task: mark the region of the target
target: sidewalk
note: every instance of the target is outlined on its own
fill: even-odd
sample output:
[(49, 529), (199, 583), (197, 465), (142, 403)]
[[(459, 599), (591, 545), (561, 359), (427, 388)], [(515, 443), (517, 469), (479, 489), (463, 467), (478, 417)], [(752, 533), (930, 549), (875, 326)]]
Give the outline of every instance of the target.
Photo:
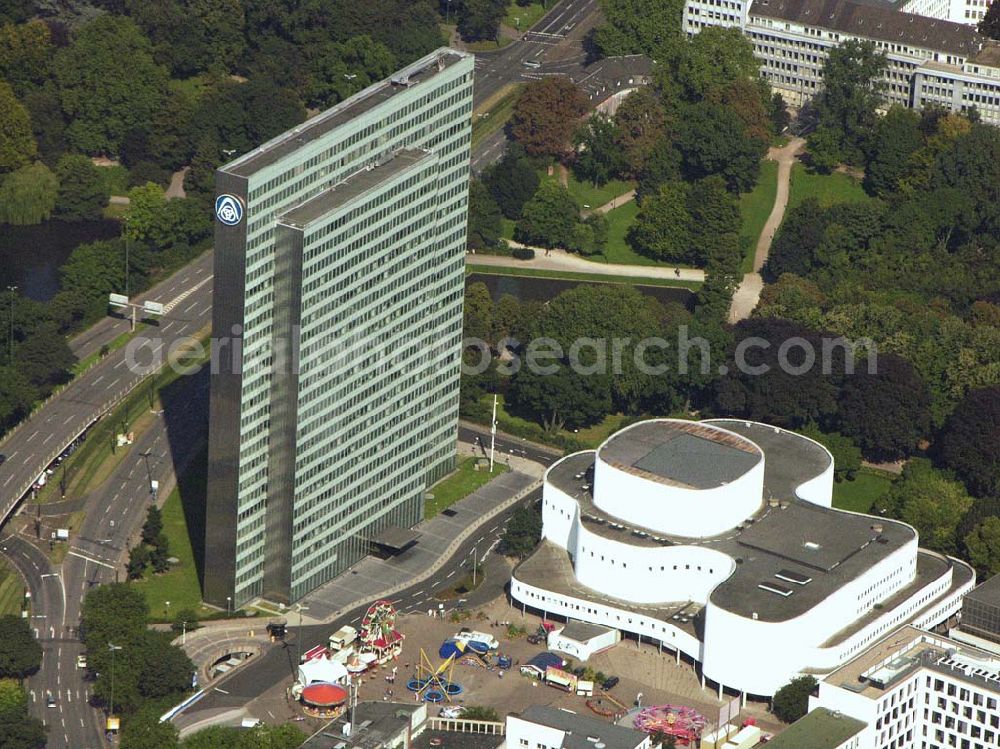
[(760, 271), (766, 263), (774, 237), (783, 220), (788, 201), (791, 171), (794, 164), (805, 147), (805, 139), (795, 138), (782, 148), (773, 147), (768, 151), (767, 159), (778, 162), (778, 168), (775, 200), (772, 209), (756, 243), (753, 267), (753, 272), (745, 274), (742, 281), (734, 293), (731, 304), (728, 319), (731, 324), (750, 317), (759, 302), (764, 285)]
[(565, 250), (534, 247), (511, 241), (509, 246), (533, 249), (537, 255), (531, 260), (519, 260), (513, 257), (483, 254), (467, 253), (466, 264), (482, 266), (581, 273), (614, 277), (644, 278), (677, 281), (703, 282), (705, 275), (703, 270), (682, 268), (679, 273), (672, 267), (630, 265), (592, 262)]
[[(310, 610), (302, 616), (303, 627), (331, 622), (358, 604), (392, 596), (399, 591), (429, 577), (447, 562), (458, 547), (492, 519), (539, 486), (546, 466), (518, 456), (504, 455), (502, 460), (511, 470), (500, 475), (450, 508), (455, 514), (440, 513), (414, 527), (421, 536), (416, 545), (399, 556), (386, 560), (369, 556), (363, 559), (347, 572), (307, 595), (300, 603)], [(197, 636), (188, 634), (188, 643), (192, 645), (192, 637), (203, 637), (218, 631), (244, 633), (265, 627), (267, 616), (248, 619), (232, 619), (203, 622)], [(459, 443), (459, 454), (473, 454), (476, 448), (470, 443)], [(285, 612), (289, 622), (298, 625), (298, 614)]]

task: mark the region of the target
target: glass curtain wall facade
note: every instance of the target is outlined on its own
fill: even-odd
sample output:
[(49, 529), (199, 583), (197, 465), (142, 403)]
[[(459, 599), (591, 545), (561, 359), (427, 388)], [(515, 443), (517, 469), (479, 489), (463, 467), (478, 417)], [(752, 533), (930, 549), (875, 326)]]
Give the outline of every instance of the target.
[(420, 521), (424, 489), (451, 468), (455, 454), (471, 126), (473, 58), (442, 48), (217, 171), (213, 378), (211, 389), (208, 504), (206, 509), (205, 598), (216, 605), (239, 605), (257, 596), (288, 603), (343, 572), (367, 553), (371, 537), (390, 524), (406, 527)]

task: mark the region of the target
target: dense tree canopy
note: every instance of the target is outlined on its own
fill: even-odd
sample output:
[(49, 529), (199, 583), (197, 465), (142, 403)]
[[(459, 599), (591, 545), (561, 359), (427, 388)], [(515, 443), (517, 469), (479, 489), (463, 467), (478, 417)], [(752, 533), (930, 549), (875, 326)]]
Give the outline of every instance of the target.
[(58, 86), (61, 104), (70, 122), (67, 132), (70, 143), (81, 151), (91, 154), (117, 154), (128, 132), (149, 122), (163, 100), (167, 78), (166, 70), (152, 59), (152, 46), (132, 20), (118, 16), (104, 14), (81, 28), (70, 46), (58, 51), (53, 60), (53, 68)]
[(489, 189), (504, 215), (509, 219), (516, 220), (520, 218), (524, 204), (533, 196), (539, 185), (540, 179), (537, 171), (527, 157), (522, 147), (513, 143), (508, 145), (503, 157), (494, 165), (485, 170), (482, 176), (483, 181)]
[(936, 445), (937, 456), (943, 465), (953, 470), (974, 495), (983, 496), (991, 494), (1000, 496), (1000, 385), (969, 391), (946, 422), (939, 435)]
[(574, 228), (579, 220), (579, 208), (566, 189), (553, 180), (545, 180), (531, 199), (524, 206), (521, 218), (517, 225), (516, 238), (524, 243), (546, 247), (568, 247), (572, 243)]
[(472, 249), (481, 249), (495, 246), (501, 235), (503, 214), (487, 187), (479, 180), (473, 180), (470, 185), (469, 202), (468, 233), (467, 246)]
[(29, 225), (40, 223), (51, 216), (57, 202), (58, 180), (49, 168), (39, 161), (30, 165), (22, 167), (4, 176), (0, 176), (0, 224)]
[(516, 103), (508, 126), (511, 137), (521, 145), (529, 155), (563, 157), (572, 151), (571, 139), (579, 120), (589, 109), (588, 100), (580, 88), (567, 77), (555, 75), (529, 82), (522, 91)]
[(42, 649), (34, 637), (26, 620), (14, 615), (0, 616), (0, 678), (13, 678), (22, 679), (38, 670), (42, 660)]
[(46, 729), (42, 722), (28, 713), (28, 693), (13, 679), (0, 679), (0, 745), (5, 749), (44, 749), (46, 742)]
[(876, 49), (873, 42), (850, 39), (830, 49), (823, 71), (823, 89), (816, 101), (820, 130), (835, 135), (841, 159), (853, 163), (861, 163), (863, 159), (863, 148), (876, 123), (876, 109), (881, 105), (884, 86), (883, 74), (887, 64), (886, 55)]
[(794, 678), (787, 684), (779, 689), (775, 694), (772, 700), (772, 710), (779, 719), (787, 723), (792, 723), (804, 716), (808, 711), (808, 700), (813, 691), (818, 686), (815, 678), (807, 675)]
[(730, 190), (737, 192), (749, 191), (756, 182), (760, 168), (760, 162), (766, 150), (767, 142), (750, 136), (744, 124), (732, 110), (720, 104), (706, 103), (691, 105), (685, 112), (685, 125), (678, 144), (683, 160), (684, 171), (688, 179), (694, 180), (713, 175), (722, 176)]
[(35, 155), (37, 148), (31, 128), (31, 123), (27, 110), (17, 99), (10, 85), (0, 78), (0, 175), (28, 164)]
[(927, 459), (912, 459), (906, 464), (901, 475), (893, 484), (889, 492), (878, 501), (877, 509), (891, 517), (903, 520), (913, 526), (918, 531), (921, 545), (941, 553), (954, 554), (958, 546), (957, 530), (962, 519), (975, 503), (959, 482), (950, 479), (933, 468)]
[(97, 167), (85, 156), (78, 154), (66, 154), (59, 160), (55, 171), (59, 184), (56, 208), (57, 215), (64, 220), (77, 221), (99, 219), (108, 201), (108, 195), (104, 180)]
[(678, 40), (681, 34), (683, 2), (679, 0), (601, 0), (601, 7), (606, 23), (598, 28), (594, 36), (594, 42), (602, 56), (645, 54), (658, 59), (664, 49)]

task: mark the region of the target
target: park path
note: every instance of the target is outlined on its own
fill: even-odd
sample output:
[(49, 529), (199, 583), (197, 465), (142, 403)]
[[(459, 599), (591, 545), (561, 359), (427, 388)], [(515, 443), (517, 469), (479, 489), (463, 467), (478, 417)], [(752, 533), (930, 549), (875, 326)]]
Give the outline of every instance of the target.
[(767, 260), (772, 241), (783, 220), (788, 201), (791, 170), (805, 146), (805, 140), (801, 138), (794, 138), (782, 148), (770, 148), (766, 159), (778, 162), (777, 185), (775, 200), (772, 209), (757, 241), (753, 265), (753, 272), (746, 274), (734, 294), (729, 313), (729, 322), (734, 323), (749, 317), (758, 303), (764, 285), (760, 272)]
[(677, 269), (659, 266), (644, 266), (593, 262), (562, 249), (548, 249), (526, 245), (510, 240), (511, 247), (526, 247), (535, 251), (535, 257), (531, 260), (521, 260), (507, 256), (466, 253), (466, 264), (469, 265), (582, 273), (614, 277), (642, 278), (700, 282), (704, 281), (704, 271), (697, 269)]
[(636, 195), (636, 190), (633, 189), (621, 195), (616, 197), (593, 210), (597, 213), (605, 214), (634, 200)]

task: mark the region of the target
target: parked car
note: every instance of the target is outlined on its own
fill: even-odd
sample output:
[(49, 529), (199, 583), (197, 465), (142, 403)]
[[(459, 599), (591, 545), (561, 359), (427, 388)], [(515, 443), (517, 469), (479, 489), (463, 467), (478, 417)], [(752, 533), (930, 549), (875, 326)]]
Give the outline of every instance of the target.
[(46, 704), (48, 708), (55, 708), (57, 705), (55, 698), (50, 691), (47, 694)]
[(530, 644), (535, 645), (543, 643), (545, 640), (545, 638), (537, 634), (531, 634), (527, 636), (527, 642)]
[(620, 681), (619, 677), (615, 676), (611, 676), (604, 681), (601, 687), (603, 691), (609, 691), (615, 687)]
[(77, 656), (76, 663), (76, 667), (79, 669), (87, 669), (87, 657), (84, 653)]
[(463, 706), (450, 705), (441, 708), (439, 715), (440, 717), (448, 719), (455, 719), (461, 717), (465, 710)]

